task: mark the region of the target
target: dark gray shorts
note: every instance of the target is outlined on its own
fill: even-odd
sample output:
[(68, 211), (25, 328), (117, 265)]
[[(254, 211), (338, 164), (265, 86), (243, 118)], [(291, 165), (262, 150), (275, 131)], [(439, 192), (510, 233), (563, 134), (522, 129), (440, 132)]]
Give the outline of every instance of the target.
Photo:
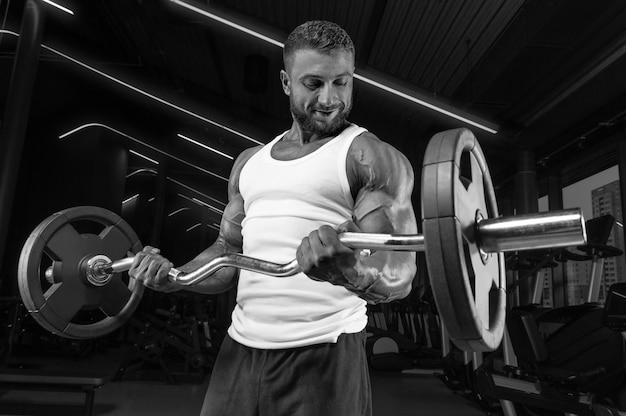
[(372, 412), (370, 382), (365, 351), (366, 336), (364, 332), (340, 335), (337, 344), (329, 343), (297, 348), (274, 350), (263, 350), (246, 347), (226, 336), (219, 352), (200, 416), (370, 416)]

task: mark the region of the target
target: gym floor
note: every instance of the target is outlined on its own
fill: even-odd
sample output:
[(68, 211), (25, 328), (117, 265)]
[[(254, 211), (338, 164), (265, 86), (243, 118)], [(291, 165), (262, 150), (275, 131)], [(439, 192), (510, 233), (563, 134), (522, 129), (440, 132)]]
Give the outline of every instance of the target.
[[(435, 370), (408, 373), (371, 371), (374, 412), (374, 416), (451, 415), (477, 416), (488, 414), (471, 400), (451, 390), (434, 374)], [(194, 415), (199, 413), (210, 376), (206, 376), (195, 381), (170, 384), (154, 378), (150, 380), (128, 377), (128, 371), (121, 380), (108, 382), (96, 390), (93, 411), (93, 416), (104, 416), (149, 415), (153, 416)], [(84, 414), (83, 406), (84, 394), (78, 393), (13, 390), (0, 390), (0, 415), (17, 415), (76, 416)], [(128, 350), (123, 347), (108, 348), (106, 352), (91, 352), (82, 358), (70, 358), (66, 356), (44, 357), (32, 353), (24, 354), (15, 351), (10, 362), (11, 367), (21, 366), (41, 369), (42, 372), (80, 372), (86, 375), (106, 375), (111, 378), (122, 362)]]

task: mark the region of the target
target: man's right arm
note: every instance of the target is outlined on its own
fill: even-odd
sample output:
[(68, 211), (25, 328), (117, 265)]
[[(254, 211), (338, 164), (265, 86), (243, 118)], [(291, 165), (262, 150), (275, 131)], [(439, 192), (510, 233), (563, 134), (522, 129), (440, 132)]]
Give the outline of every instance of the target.
[[(241, 224), (245, 215), (243, 199), (239, 190), (239, 176), (244, 165), (247, 161), (261, 147), (256, 147), (243, 151), (235, 162), (229, 179), (228, 190), (228, 203), (224, 210), (218, 236), (214, 243), (187, 263), (177, 268), (184, 272), (192, 272), (220, 255), (226, 253), (242, 253), (243, 239), (241, 231)], [(186, 290), (200, 293), (213, 294), (225, 292), (236, 284), (239, 270), (232, 267), (226, 267), (217, 271), (209, 277), (191, 286), (185, 286), (169, 281), (167, 274), (173, 266), (165, 257), (161, 256), (158, 250), (148, 246), (141, 252), (137, 254), (129, 272), (131, 276), (140, 281), (147, 287), (157, 291), (170, 292), (181, 290)]]
[[(182, 266), (178, 267), (179, 270), (189, 273), (197, 269), (222, 254), (227, 253), (241, 253), (242, 249), (241, 222), (244, 216), (243, 200), (239, 194), (231, 196), (225, 209), (222, 218), (218, 237), (212, 245), (203, 251), (190, 261)], [(187, 290), (200, 293), (212, 294), (225, 292), (236, 284), (238, 275), (238, 269), (231, 267), (226, 267), (217, 271), (207, 278), (191, 286), (184, 286), (179, 289)]]

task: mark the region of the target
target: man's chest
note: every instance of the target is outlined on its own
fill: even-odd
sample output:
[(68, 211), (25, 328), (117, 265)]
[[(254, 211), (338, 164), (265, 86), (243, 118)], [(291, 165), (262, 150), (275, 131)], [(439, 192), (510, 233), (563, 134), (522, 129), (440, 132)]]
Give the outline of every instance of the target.
[(286, 161), (295, 160), (306, 156), (313, 153), (333, 139), (333, 137), (303, 144), (292, 141), (279, 141), (271, 148), (271, 157), (277, 160)]

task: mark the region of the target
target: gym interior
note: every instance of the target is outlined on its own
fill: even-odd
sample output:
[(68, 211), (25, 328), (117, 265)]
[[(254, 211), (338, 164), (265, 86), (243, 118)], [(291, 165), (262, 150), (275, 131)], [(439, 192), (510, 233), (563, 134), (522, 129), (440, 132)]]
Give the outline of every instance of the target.
[[(336, 21), (352, 36), (356, 49), (352, 120), (395, 147), (409, 159), (416, 177), (412, 199), (420, 234), (409, 239), (417, 254), (418, 271), (410, 294), (402, 300), (368, 305), (367, 350), (375, 415), (626, 415), (626, 267), (623, 216), (626, 176), (626, 2), (619, 0), (344, 0), (211, 0), (0, 0), (0, 412), (9, 415), (198, 415), (237, 294), (201, 295), (189, 292), (159, 293), (135, 284), (122, 267), (105, 273), (95, 266), (112, 266), (148, 245), (159, 247), (176, 266), (188, 261), (215, 241), (227, 200), (229, 174), (240, 152), (268, 142), (291, 125), (288, 100), (279, 86), (283, 41), (294, 27), (309, 19)], [(73, 273), (82, 276), (77, 284), (66, 284)]]

